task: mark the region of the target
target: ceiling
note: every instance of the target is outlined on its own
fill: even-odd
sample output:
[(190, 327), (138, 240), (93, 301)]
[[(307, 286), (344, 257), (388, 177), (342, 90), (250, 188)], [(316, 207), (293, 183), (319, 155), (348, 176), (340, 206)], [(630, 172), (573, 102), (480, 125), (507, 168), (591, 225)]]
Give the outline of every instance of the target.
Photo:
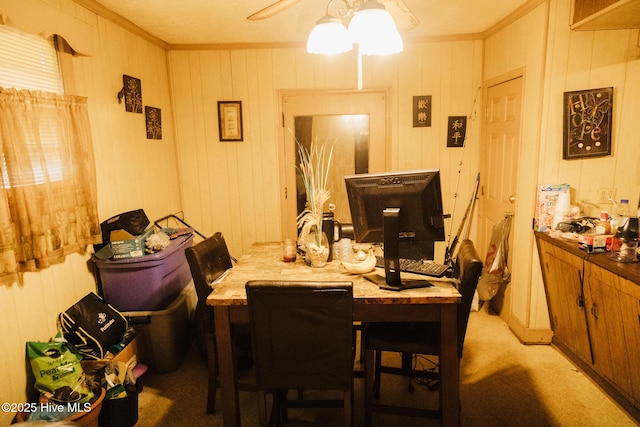
[[(277, 0), (93, 0), (102, 6), (126, 19), (147, 32), (170, 45), (219, 44), (259, 44), (304, 43), (315, 22), (325, 14), (329, 0), (304, 0), (292, 1), (293, 5), (268, 19), (256, 21), (246, 20), (248, 16), (267, 6)], [(405, 4), (418, 19), (420, 25), (402, 34), (405, 39), (482, 33), (525, 4), (528, 0), (404, 0)], [(76, 1), (85, 4), (88, 0)]]

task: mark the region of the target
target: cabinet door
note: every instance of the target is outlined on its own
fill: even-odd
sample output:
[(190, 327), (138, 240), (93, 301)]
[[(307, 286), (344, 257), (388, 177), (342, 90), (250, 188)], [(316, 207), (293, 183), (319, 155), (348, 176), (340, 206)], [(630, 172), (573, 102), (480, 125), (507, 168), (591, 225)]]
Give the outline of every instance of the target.
[(594, 361), (594, 369), (612, 383), (617, 390), (630, 400), (640, 404), (640, 339), (640, 286), (592, 264), (587, 263), (585, 267), (585, 296), (588, 313), (588, 324), (591, 338)]
[(624, 351), (628, 358), (629, 366), (629, 376), (631, 383), (631, 388), (636, 407), (640, 407), (640, 285), (625, 279), (619, 278), (620, 290), (620, 304), (623, 315), (622, 320), (625, 342), (626, 345)]
[(628, 397), (632, 394), (629, 373), (629, 363), (626, 351), (623, 314), (621, 307), (619, 284), (618, 276), (590, 263), (585, 263), (585, 278), (584, 289), (589, 331), (591, 339), (594, 369)]
[(583, 259), (551, 244), (541, 239), (537, 239), (545, 287), (554, 335), (553, 341), (560, 346), (564, 346), (588, 364), (592, 363), (582, 289)]

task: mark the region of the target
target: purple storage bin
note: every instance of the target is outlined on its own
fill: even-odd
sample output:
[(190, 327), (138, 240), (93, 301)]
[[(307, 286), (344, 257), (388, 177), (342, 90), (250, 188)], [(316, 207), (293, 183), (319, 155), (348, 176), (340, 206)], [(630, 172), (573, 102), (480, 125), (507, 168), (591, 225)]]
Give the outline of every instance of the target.
[(190, 270), (184, 253), (184, 249), (193, 245), (193, 234), (178, 236), (162, 251), (140, 257), (116, 260), (102, 260), (94, 258), (100, 277), (104, 299), (115, 308), (120, 311), (161, 310), (166, 308), (181, 292), (192, 279)]

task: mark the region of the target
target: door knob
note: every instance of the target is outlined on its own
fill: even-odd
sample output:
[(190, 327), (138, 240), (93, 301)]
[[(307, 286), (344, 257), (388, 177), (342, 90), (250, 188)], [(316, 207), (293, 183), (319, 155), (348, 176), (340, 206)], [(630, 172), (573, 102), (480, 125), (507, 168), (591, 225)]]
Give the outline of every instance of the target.
[(516, 200), (516, 197), (513, 195), (511, 195), (508, 200), (509, 200), (510, 203), (514, 204)]

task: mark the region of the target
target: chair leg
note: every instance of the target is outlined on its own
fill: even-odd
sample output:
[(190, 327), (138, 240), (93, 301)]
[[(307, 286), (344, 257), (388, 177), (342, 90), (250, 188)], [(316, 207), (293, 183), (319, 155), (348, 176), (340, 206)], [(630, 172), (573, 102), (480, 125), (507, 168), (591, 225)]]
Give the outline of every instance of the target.
[(382, 351), (375, 351), (375, 359), (374, 382), (374, 397), (379, 400), (380, 394), (381, 372), (381, 365)]
[(374, 394), (374, 361), (376, 356), (374, 351), (370, 349), (365, 349), (365, 419), (365, 426), (370, 427), (372, 424), (372, 414)]
[(206, 413), (211, 414), (215, 412), (215, 407), (217, 383), (217, 357), (215, 343), (215, 337), (212, 335), (206, 335), (205, 338), (206, 342), (206, 346), (208, 370), (208, 381), (207, 402)]
[(343, 414), (344, 418), (344, 427), (352, 427), (354, 422), (353, 411), (353, 392), (349, 390), (344, 392)]

